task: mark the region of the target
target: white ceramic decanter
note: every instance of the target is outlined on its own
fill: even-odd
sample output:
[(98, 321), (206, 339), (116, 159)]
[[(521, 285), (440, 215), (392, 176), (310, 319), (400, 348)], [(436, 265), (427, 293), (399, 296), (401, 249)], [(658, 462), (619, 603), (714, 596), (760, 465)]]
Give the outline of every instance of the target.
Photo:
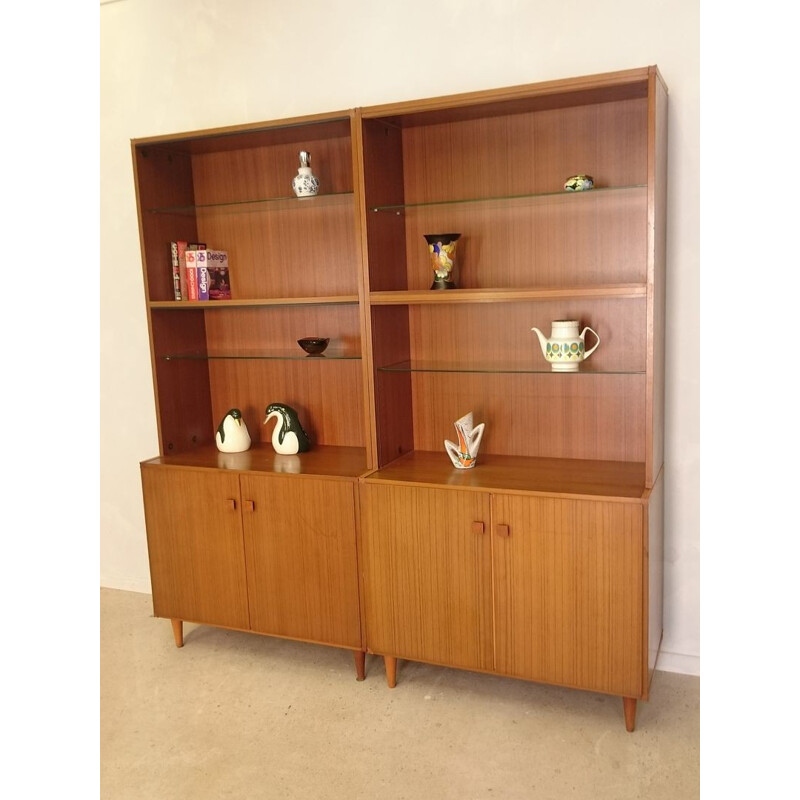
[(297, 197), (309, 197), (318, 195), (320, 185), (319, 180), (313, 173), (311, 167), (311, 154), (307, 151), (300, 151), (299, 155), (300, 165), (298, 173), (294, 178), (292, 182), (293, 189)]

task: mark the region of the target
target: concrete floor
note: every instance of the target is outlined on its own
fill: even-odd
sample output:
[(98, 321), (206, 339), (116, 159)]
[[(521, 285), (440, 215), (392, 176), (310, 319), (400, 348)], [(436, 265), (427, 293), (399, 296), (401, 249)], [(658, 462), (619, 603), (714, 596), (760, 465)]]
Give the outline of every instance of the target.
[(634, 798), (681, 800), (699, 797), (699, 678), (664, 672), (655, 674), (650, 702), (638, 704), (636, 732), (626, 733), (619, 698), (400, 661), (397, 688), (387, 689), (382, 659), (367, 655), (367, 680), (357, 683), (352, 655), (344, 650), (186, 624), (184, 648), (175, 648), (170, 622), (153, 618), (150, 595), (101, 589), (101, 800), (262, 800), (326, 800), (376, 798), (383, 800), (485, 800), (550, 799), (623, 800)]

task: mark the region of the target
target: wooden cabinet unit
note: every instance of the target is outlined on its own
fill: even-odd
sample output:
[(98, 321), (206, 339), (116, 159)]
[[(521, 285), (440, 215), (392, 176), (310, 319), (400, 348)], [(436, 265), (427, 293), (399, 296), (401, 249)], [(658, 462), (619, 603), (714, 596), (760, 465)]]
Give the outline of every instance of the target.
[[(655, 67), (600, 76), (360, 109), (365, 276), (371, 352), (368, 394), (377, 469), (362, 481), (362, 556), (367, 646), (386, 657), (389, 682), (394, 684), (398, 656), (622, 695), (628, 728), (633, 729), (636, 699), (646, 698), (661, 634), (661, 563), (662, 510), (663, 415), (666, 132), (666, 90)], [(533, 326), (549, 335), (554, 320), (574, 320), (599, 332), (600, 348), (574, 372), (554, 372), (544, 358)], [(462, 471), (451, 467), (442, 441), (456, 438), (452, 423), (471, 411), (486, 427), (475, 468)], [(425, 234), (458, 233), (455, 290), (433, 290)], [(566, 193), (564, 181), (576, 174), (592, 175), (593, 190)], [(378, 512), (391, 502), (394, 517)]]
[[(661, 636), (664, 416), (664, 326), (667, 91), (656, 67), (364, 108), (338, 113), (134, 141), (133, 148), (161, 455), (142, 465), (155, 614), (172, 619), (178, 639), (183, 618), (354, 649), (360, 676), (365, 650), (384, 657), (390, 686), (395, 686), (398, 659), (410, 659), (614, 694), (623, 697), (626, 725), (633, 730), (637, 699), (647, 699)], [(182, 239), (229, 252), (232, 300), (193, 302), (173, 300), (168, 243)], [(600, 347), (574, 372), (553, 372), (532, 329), (549, 334), (553, 320), (575, 320), (599, 333)], [(314, 442), (311, 451), (288, 458), (275, 455), (261, 421), (269, 402), (293, 405)], [(469, 412), (486, 427), (475, 468), (454, 469), (442, 443), (456, 438), (453, 423)], [(454, 289), (435, 290), (425, 234), (459, 233)], [(218, 453), (213, 432), (231, 407), (240, 408), (255, 444), (246, 454)], [(290, 191), (300, 150), (311, 151), (321, 194), (298, 200)], [(304, 335), (331, 338), (323, 358), (307, 358), (295, 342)], [(579, 173), (593, 176), (592, 190), (567, 193), (564, 181)]]
[(316, 477), (305, 475), (269, 475), (269, 464), (280, 466), (292, 457), (279, 457), (262, 450), (238, 454), (219, 454), (221, 469), (196, 468), (197, 459), (176, 456), (155, 458), (141, 465), (155, 616), (172, 618), (177, 646), (183, 646), (182, 621), (191, 621), (354, 649), (358, 679), (364, 678), (364, 648), (362, 643), (356, 545), (356, 483), (354, 478)]
[[(182, 619), (325, 643), (355, 650), (359, 674), (363, 676), (364, 647), (361, 639), (356, 552), (356, 478), (367, 470), (369, 427), (365, 417), (362, 336), (360, 228), (354, 190), (353, 111), (252, 125), (137, 140), (132, 143), (137, 192), (161, 456), (142, 465), (155, 614), (171, 618), (178, 634)], [(176, 301), (173, 292), (170, 241), (199, 242), (228, 253), (231, 300)], [(312, 453), (279, 457), (270, 444), (272, 425), (263, 426), (266, 406), (274, 401), (293, 406), (314, 444)], [(231, 407), (240, 409), (254, 444), (250, 451), (233, 455), (218, 452), (214, 438), (217, 427)], [(318, 197), (295, 198), (292, 188), (301, 150), (310, 151), (322, 189)], [(325, 357), (308, 357), (296, 341), (312, 335), (331, 338)]]

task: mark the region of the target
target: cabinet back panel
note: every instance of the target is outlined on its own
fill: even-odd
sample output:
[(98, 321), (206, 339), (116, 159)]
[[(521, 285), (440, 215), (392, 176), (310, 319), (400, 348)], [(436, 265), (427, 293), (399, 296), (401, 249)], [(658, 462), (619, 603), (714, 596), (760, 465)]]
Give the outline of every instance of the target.
[(371, 207), (403, 203), (403, 167), (402, 136), (400, 130), (376, 121), (363, 120), (364, 191), (367, 214), (366, 218), (369, 273), (369, 288), (375, 291), (406, 289), (405, 248), (406, 241), (402, 215), (395, 212), (371, 212)]
[(332, 198), (325, 195), (353, 191), (351, 150), (349, 137), (304, 142), (302, 147), (312, 153), (312, 169), (321, 182), (320, 196), (302, 201), (294, 200), (291, 181), (297, 173), (299, 148), (296, 143), (195, 156), (192, 162), (195, 200), (198, 205), (214, 203), (236, 203), (283, 197), (292, 198), (279, 209), (275, 203), (198, 208), (198, 235), (210, 248), (228, 251), (233, 298), (241, 299), (268, 297), (298, 297), (357, 293), (358, 262), (353, 197)]
[[(375, 371), (375, 418), (378, 462), (380, 466), (390, 462), (399, 455), (413, 449), (412, 393), (411, 376), (405, 373)], [(371, 325), (373, 341), (373, 361), (376, 366), (383, 366), (409, 359), (409, 309), (405, 306), (390, 307), (373, 307)]]
[(188, 156), (163, 150), (157, 147), (141, 147), (134, 150), (140, 220), (141, 242), (144, 255), (147, 299), (156, 301), (173, 300), (174, 295), (170, 246), (171, 241), (197, 241), (197, 229), (195, 217), (191, 210), (187, 209), (180, 213), (153, 213), (151, 209), (183, 206), (191, 207), (194, 201), (191, 162)]
[(563, 191), (565, 179), (579, 173), (593, 175), (596, 187), (623, 186), (645, 183), (647, 178), (647, 99), (575, 107), (403, 129), (403, 151), (405, 203), (416, 203)]
[(359, 313), (356, 304), (343, 305), (276, 306), (261, 308), (224, 308), (208, 310), (206, 314), (206, 327), (209, 355), (254, 351), (266, 353), (274, 351), (304, 355), (296, 340), (305, 337), (330, 337), (329, 353), (342, 352), (352, 355), (359, 355), (361, 351)]
[(257, 361), (225, 359), (209, 361), (214, 430), (230, 408), (240, 408), (253, 442), (269, 443), (275, 422), (263, 426), (266, 406), (274, 402), (281, 402), (294, 408), (298, 413), (302, 426), (312, 439), (312, 444), (365, 447), (361, 360)]
[(200, 353), (206, 352), (204, 314), (199, 309), (178, 312), (157, 310), (151, 311), (151, 330), (161, 453), (182, 452), (204, 444), (213, 443), (215, 430), (212, 419), (208, 366), (205, 360), (164, 360), (167, 355), (190, 351)]
[(456, 440), (453, 422), (470, 411), (474, 412), (474, 423), (487, 423), (480, 452), (502, 455), (643, 462), (645, 457), (645, 375), (604, 375), (496, 374), (487, 381), (485, 375), (441, 373), (413, 373), (413, 425), (415, 450), (443, 450), (443, 440)]
[[(646, 366), (646, 298), (626, 299), (591, 299), (582, 298), (517, 303), (410, 306), (411, 338), (411, 359), (422, 361), (449, 361), (468, 365), (513, 366), (520, 368), (545, 368), (546, 364), (537, 335), (530, 328), (537, 327), (549, 338), (553, 320), (579, 320), (580, 329), (588, 325), (600, 335), (600, 345), (583, 366), (588, 370), (644, 371)], [(585, 337), (587, 351), (597, 341), (590, 331)]]
[[(644, 188), (549, 198), (460, 205), (449, 204), (409, 208), (394, 223), (398, 230), (404, 227), (408, 257), (408, 289), (428, 288), (432, 280), (424, 234), (443, 232), (462, 233), (457, 250), (457, 284), (463, 288), (499, 288), (563, 285), (597, 285), (605, 282), (642, 283), (647, 279), (647, 194)], [(565, 179), (576, 173), (592, 174), (596, 187), (643, 186), (647, 180), (647, 101), (641, 99), (411, 128), (403, 130), (404, 199), (407, 204), (562, 192)]]
[(518, 288), (564, 286), (594, 286), (609, 283), (645, 283), (647, 276), (647, 197), (645, 188), (549, 197), (547, 204), (538, 200), (454, 205), (429, 206), (405, 210), (405, 218), (391, 217), (397, 227), (404, 225), (408, 258), (408, 289), (428, 289), (434, 280), (424, 234), (443, 232), (462, 233), (457, 244), (455, 280), (459, 288)]

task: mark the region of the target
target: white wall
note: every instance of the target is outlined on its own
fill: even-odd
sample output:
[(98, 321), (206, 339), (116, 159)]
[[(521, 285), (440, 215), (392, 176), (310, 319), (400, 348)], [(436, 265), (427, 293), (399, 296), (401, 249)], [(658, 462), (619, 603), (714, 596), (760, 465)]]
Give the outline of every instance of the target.
[(700, 287), (699, 282), (699, 0), (384, 0), (109, 0), (101, 6), (101, 379), (101, 586), (143, 591), (150, 589), (138, 462), (157, 454), (157, 439), (129, 139), (134, 138), (646, 66), (657, 63), (669, 88), (669, 204), (667, 308), (665, 623), (661, 668), (699, 674), (699, 349), (693, 345), (699, 334)]

